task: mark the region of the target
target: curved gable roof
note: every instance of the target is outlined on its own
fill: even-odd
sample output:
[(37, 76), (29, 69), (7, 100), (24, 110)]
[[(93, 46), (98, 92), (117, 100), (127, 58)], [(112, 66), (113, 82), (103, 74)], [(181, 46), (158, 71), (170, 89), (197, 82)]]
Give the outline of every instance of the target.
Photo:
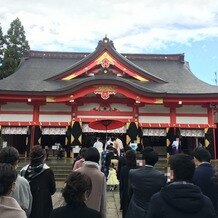
[(112, 41), (110, 41), (106, 36), (104, 39), (99, 41), (98, 45), (95, 51), (63, 71), (52, 77), (48, 78), (48, 80), (69, 80), (77, 77), (86, 72), (90, 70), (97, 65), (102, 64), (102, 62), (106, 60), (106, 61), (110, 62), (109, 64), (115, 65), (120, 70), (134, 78), (140, 81), (166, 82), (160, 77), (158, 77), (138, 66), (116, 51), (116, 50)]

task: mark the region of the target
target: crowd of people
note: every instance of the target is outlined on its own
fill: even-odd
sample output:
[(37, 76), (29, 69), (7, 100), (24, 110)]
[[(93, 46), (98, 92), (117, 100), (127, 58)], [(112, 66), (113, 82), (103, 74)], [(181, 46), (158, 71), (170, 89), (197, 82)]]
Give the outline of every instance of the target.
[[(120, 204), (120, 208), (123, 218), (158, 218), (165, 217), (173, 218), (177, 217), (192, 218), (204, 218), (217, 217), (218, 185), (218, 174), (215, 169), (211, 164), (211, 153), (204, 147), (199, 147), (194, 150), (191, 155), (181, 153), (177, 153), (170, 156), (168, 163), (171, 175), (158, 171), (155, 166), (159, 159), (158, 153), (151, 147), (147, 147), (138, 149), (134, 146), (128, 145), (124, 147), (122, 142), (119, 138), (115, 139), (108, 138), (104, 145), (98, 137), (96, 141), (91, 148), (82, 148), (72, 167), (72, 171), (66, 180), (62, 191), (62, 195), (65, 202), (63, 206), (53, 209), (52, 200), (52, 195), (56, 192), (56, 187), (54, 174), (50, 167), (45, 163), (46, 157), (46, 151), (39, 145), (34, 146), (30, 153), (30, 162), (20, 170), (19, 175), (16, 170), (19, 160), (19, 153), (14, 147), (8, 146), (0, 150), (0, 217), (5, 218), (10, 218), (14, 217), (23, 218), (27, 217), (32, 218), (66, 218), (75, 217), (106, 218), (106, 191), (113, 191), (119, 188)], [(139, 157), (141, 164), (138, 162)]]

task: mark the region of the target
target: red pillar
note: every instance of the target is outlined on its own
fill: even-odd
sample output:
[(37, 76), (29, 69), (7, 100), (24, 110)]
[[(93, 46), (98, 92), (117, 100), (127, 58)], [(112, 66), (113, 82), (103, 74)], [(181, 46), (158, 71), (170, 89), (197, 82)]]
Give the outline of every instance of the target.
[(39, 121), (39, 105), (34, 105), (33, 108), (33, 120), (34, 124), (38, 123)]
[(31, 129), (31, 138), (30, 145), (30, 149), (34, 146), (35, 138), (35, 126), (38, 124), (39, 120), (39, 110), (40, 106), (37, 104), (38, 105), (33, 105), (33, 125)]
[(214, 123), (213, 113), (213, 109), (209, 107), (207, 108), (208, 116), (208, 123), (209, 125), (213, 125)]
[(176, 108), (173, 106), (171, 106), (170, 109), (170, 126), (174, 127), (176, 123)]
[(30, 151), (34, 145), (35, 137), (35, 126), (36, 125), (32, 126), (31, 130), (31, 134), (30, 147)]

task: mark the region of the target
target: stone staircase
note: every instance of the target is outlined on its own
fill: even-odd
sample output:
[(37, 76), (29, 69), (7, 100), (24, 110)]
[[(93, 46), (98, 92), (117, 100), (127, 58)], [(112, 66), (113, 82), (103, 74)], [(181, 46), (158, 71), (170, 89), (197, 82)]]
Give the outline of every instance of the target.
[[(72, 166), (73, 160), (72, 158), (64, 158), (60, 160), (57, 160), (56, 157), (49, 157), (49, 158), (45, 163), (53, 170), (55, 177), (56, 181), (65, 181), (67, 177), (72, 170)], [(161, 157), (160, 157), (158, 162), (156, 163), (155, 168), (165, 173), (167, 172), (167, 158)], [(22, 157), (19, 163), (18, 169), (18, 173), (19, 172), (21, 168), (29, 163), (29, 159), (23, 158)]]
[(50, 166), (53, 171), (55, 176), (55, 180), (58, 181), (65, 181), (67, 177), (72, 171), (72, 165), (67, 164), (65, 163), (66, 164), (62, 164), (56, 165), (54, 164), (50, 165)]
[(168, 172), (167, 171), (167, 164), (168, 166), (167, 162), (167, 158), (160, 157), (158, 161), (155, 165), (155, 169), (156, 169), (164, 173)]

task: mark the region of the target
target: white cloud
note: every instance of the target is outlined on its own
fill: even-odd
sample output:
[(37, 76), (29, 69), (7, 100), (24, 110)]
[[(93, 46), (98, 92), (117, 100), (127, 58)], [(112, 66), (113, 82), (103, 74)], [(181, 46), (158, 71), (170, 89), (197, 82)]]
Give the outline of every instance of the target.
[(46, 0), (31, 1), (27, 0), (17, 0), (19, 1), (10, 0), (2, 1), (0, 11), (0, 19), (4, 32), (9, 28), (9, 24), (18, 16), (24, 26), (31, 49), (39, 50), (76, 51), (83, 48), (87, 51), (92, 51), (96, 46), (97, 42), (107, 34), (109, 38), (113, 40), (118, 51), (127, 52), (132, 52), (151, 51), (155, 49), (166, 47), (170, 43), (181, 43), (188, 44), (193, 41), (202, 40), (209, 37), (218, 37), (218, 0), (151, 0), (91, 0), (64, 0), (60, 1)]

